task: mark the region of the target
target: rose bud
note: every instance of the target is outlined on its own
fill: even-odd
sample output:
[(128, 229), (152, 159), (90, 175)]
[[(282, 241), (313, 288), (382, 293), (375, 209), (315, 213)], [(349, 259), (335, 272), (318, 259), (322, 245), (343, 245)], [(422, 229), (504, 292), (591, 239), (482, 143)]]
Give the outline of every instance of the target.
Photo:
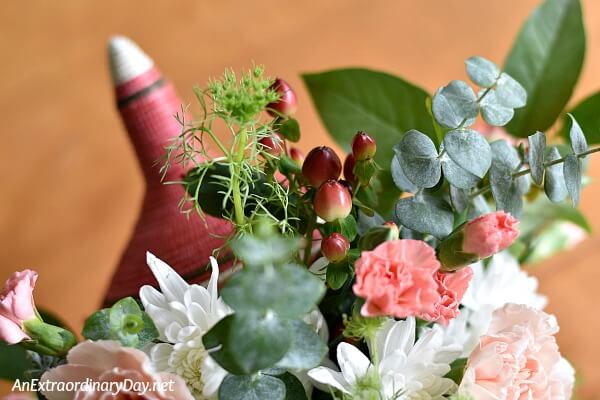
[(308, 154), (303, 164), (302, 169), (303, 176), (306, 178), (310, 185), (317, 188), (324, 182), (331, 179), (336, 180), (340, 175), (342, 168), (341, 162), (338, 156), (331, 148), (325, 146), (321, 146), (312, 149)]
[(288, 83), (281, 79), (277, 78), (271, 87), (280, 96), (278, 100), (267, 105), (267, 110), (270, 115), (274, 117), (281, 115), (288, 116), (292, 115), (296, 112), (297, 106), (297, 101), (296, 94)]
[(343, 170), (344, 178), (349, 182), (352, 184), (356, 184), (356, 177), (354, 174), (355, 159), (353, 155), (352, 154), (348, 154), (344, 162), (343, 166)]
[(375, 140), (369, 135), (365, 132), (359, 131), (355, 136), (352, 142), (352, 151), (354, 158), (358, 161), (362, 161), (370, 159), (375, 155), (377, 146)]
[(262, 138), (259, 142), (262, 146), (262, 150), (276, 157), (280, 155), (282, 148), (282, 139), (271, 136), (267, 136)]
[(352, 199), (349, 190), (341, 183), (332, 179), (322, 184), (316, 192), (312, 202), (316, 213), (319, 217), (328, 222), (332, 222), (346, 217), (350, 214), (352, 207)]
[(300, 167), (302, 166), (305, 158), (304, 153), (296, 147), (292, 147), (289, 152), (290, 156), (290, 158), (296, 162)]
[(503, 211), (499, 211), (482, 215), (464, 224), (439, 244), (439, 258), (442, 264), (442, 271), (456, 271), (464, 266), (489, 257), (505, 249), (515, 241), (519, 234), (517, 227), (519, 221), (510, 214)]
[(346, 257), (347, 253), (350, 248), (350, 243), (346, 237), (339, 233), (333, 233), (321, 241), (321, 251), (324, 256), (331, 262), (335, 263), (341, 261)]

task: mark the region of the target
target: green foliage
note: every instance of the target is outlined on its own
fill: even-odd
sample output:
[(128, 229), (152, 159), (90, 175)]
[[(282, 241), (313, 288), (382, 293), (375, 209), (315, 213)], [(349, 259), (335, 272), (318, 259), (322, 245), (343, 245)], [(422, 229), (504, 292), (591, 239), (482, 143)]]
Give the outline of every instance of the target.
[(410, 130), (405, 134), (400, 142), (394, 149), (396, 152), (396, 158), (403, 173), (402, 173), (416, 188), (431, 188), (437, 184), (441, 175), (440, 162), (434, 142), (424, 134), (416, 130)]
[(467, 69), (467, 73), (471, 81), (482, 88), (490, 88), (494, 86), (500, 74), (499, 68), (492, 62), (480, 56), (469, 57), (465, 62)]
[[(559, 164), (551, 165), (546, 168), (544, 186), (545, 193), (552, 202), (562, 202), (568, 195), (568, 191), (565, 182), (563, 167)], [(561, 157), (559, 151), (555, 146), (549, 149), (546, 157), (549, 162), (558, 161)]]
[(273, 127), (286, 139), (292, 142), (298, 142), (300, 138), (300, 127), (298, 121), (292, 118), (288, 118), (282, 121), (277, 121)]
[(432, 112), (437, 122), (442, 126), (451, 129), (455, 129), (460, 127), (469, 126), (473, 124), (478, 114), (478, 106), (477, 99), (473, 91), (466, 82), (458, 80), (454, 80), (444, 87), (439, 89), (433, 97), (432, 106)]
[(280, 368), (286, 370), (306, 370), (318, 365), (323, 359), (328, 351), (328, 347), (320, 338), (311, 326), (300, 320), (292, 320), (290, 323), (293, 336), (291, 344), (285, 356), (276, 363), (276, 368)]
[(444, 138), (444, 149), (452, 160), (459, 166), (468, 172), (480, 178), (484, 177), (490, 167), (492, 157), (489, 144), (477, 131), (466, 129), (449, 131)]
[[(600, 92), (597, 92), (582, 101), (570, 111), (570, 114), (578, 121), (582, 128), (587, 134), (588, 143), (595, 144), (600, 143), (600, 114), (598, 111), (600, 108)], [(561, 134), (564, 138), (568, 138), (570, 130), (568, 128), (571, 117), (565, 116), (561, 130)]]
[(144, 312), (133, 298), (129, 297), (120, 300), (111, 307), (100, 310), (91, 315), (85, 322), (82, 333), (85, 338), (91, 340), (118, 340), (123, 346), (141, 348), (158, 338), (159, 333), (151, 318)]
[(262, 400), (266, 399), (275, 400), (286, 400), (286, 386), (284, 382), (276, 377), (260, 374), (255, 376), (241, 375), (243, 376), (228, 375), (222, 383), (219, 389), (219, 400)]
[(546, 149), (546, 136), (541, 132), (536, 132), (536, 133), (528, 137), (529, 148), (528, 151), (528, 160), (531, 170), (531, 175), (533, 180), (536, 185), (541, 185), (544, 178), (544, 157)]
[(27, 351), (22, 347), (18, 345), (10, 345), (3, 341), (0, 341), (0, 379), (12, 381), (19, 379), (23, 380), (26, 371), (32, 368), (33, 364), (31, 360), (28, 356)]
[(375, 159), (379, 165), (389, 166), (393, 155), (392, 148), (407, 130), (414, 129), (433, 135), (431, 119), (425, 107), (425, 102), (428, 96), (425, 91), (397, 77), (381, 72), (365, 69), (341, 69), (312, 74), (304, 74), (303, 78), (318, 112), (325, 126), (336, 142), (346, 150), (350, 150), (350, 144), (354, 134), (359, 130), (366, 131), (376, 139), (378, 147)]
[(412, 230), (423, 233), (427, 233), (437, 238), (442, 238), (448, 235), (452, 232), (454, 216), (450, 205), (439, 198), (419, 195), (399, 200), (396, 206), (396, 217), (400, 224)]
[(535, 131), (547, 129), (554, 123), (569, 100), (582, 68), (585, 50), (585, 34), (579, 0), (545, 0), (531, 15), (521, 30), (505, 64), (505, 71), (522, 84), (528, 94), (528, 103), (526, 107), (517, 111), (514, 118), (507, 126), (510, 133), (520, 137), (525, 137)]

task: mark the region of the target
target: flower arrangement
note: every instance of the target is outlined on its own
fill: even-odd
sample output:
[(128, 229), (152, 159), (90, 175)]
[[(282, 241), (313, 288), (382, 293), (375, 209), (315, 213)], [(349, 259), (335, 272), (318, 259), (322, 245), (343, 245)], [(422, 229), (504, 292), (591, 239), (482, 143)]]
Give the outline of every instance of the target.
[[(581, 68), (583, 31), (578, 1), (547, 0), (527, 21), (503, 69), (479, 55), (465, 61), (469, 81), (454, 80), (430, 95), (397, 77), (369, 70), (345, 69), (303, 77), (328, 130), (349, 152), (344, 161), (330, 147), (315, 147), (306, 156), (292, 144), (300, 139), (300, 124), (293, 116), (298, 104), (293, 89), (284, 80), (268, 78), (259, 65), (237, 76), (232, 70), (195, 91), (201, 115), (190, 120), (185, 111), (177, 116), (183, 131), (167, 149), (163, 172), (176, 162), (190, 167), (180, 183), (187, 189), (181, 211), (229, 220), (232, 232), (210, 260), (211, 277), (205, 286), (187, 282), (165, 263), (148, 252), (146, 261), (159, 286), (141, 286), (138, 299), (125, 298), (87, 318), (80, 340), (68, 328), (36, 308), (33, 295), (38, 274), (30, 270), (13, 273), (0, 296), (0, 338), (9, 345), (2, 349), (13, 358), (12, 378), (39, 381), (38, 397), (50, 399), (346, 399), (571, 399), (575, 370), (559, 351), (555, 337), (558, 327), (556, 319), (543, 311), (547, 299), (536, 292), (538, 282), (519, 267), (563, 249), (565, 241), (555, 241), (557, 223), (586, 224), (574, 206), (579, 202), (587, 156), (600, 150), (589, 146), (583, 127), (594, 127), (587, 111), (591, 98), (568, 115), (561, 136), (542, 133), (553, 125), (566, 104)], [(563, 57), (560, 64), (548, 59), (531, 62), (532, 55)], [(566, 30), (574, 35), (555, 36)]]

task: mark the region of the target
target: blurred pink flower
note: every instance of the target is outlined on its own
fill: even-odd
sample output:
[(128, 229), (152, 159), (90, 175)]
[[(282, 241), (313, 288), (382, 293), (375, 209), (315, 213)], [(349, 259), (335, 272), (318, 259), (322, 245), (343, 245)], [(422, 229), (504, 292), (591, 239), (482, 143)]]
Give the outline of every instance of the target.
[(23, 330), (22, 326), (23, 322), (37, 317), (33, 297), (33, 291), (38, 275), (35, 271), (25, 270), (24, 271), (16, 272), (6, 281), (4, 289), (0, 295), (0, 339), (5, 341), (10, 344), (18, 343), (26, 339), (30, 338)]
[(363, 315), (368, 316), (387, 315), (402, 318), (414, 315), (427, 315), (436, 312), (436, 305), (441, 301), (435, 276), (440, 266), (433, 249), (423, 241), (415, 240), (394, 240), (384, 242), (371, 251), (364, 251), (356, 262), (356, 282), (353, 288), (355, 294), (366, 299), (361, 311)]
[(512, 244), (519, 234), (517, 227), (519, 221), (510, 214), (503, 211), (494, 212), (482, 215), (468, 222), (464, 228), (463, 252), (477, 255), (481, 260), (499, 252)]
[(434, 321), (446, 326), (450, 321), (458, 316), (460, 312), (458, 308), (463, 297), (468, 287), (474, 272), (470, 267), (465, 267), (453, 273), (437, 272), (434, 276), (438, 286), (438, 292), (440, 296), (440, 300), (435, 305), (435, 309), (433, 313), (419, 315), (419, 317), (428, 321)]
[(464, 377), (460, 389), (479, 400), (507, 400), (526, 399), (530, 400), (543, 399), (561, 400), (570, 398), (574, 379), (572, 367), (561, 356), (554, 336), (559, 330), (554, 317), (531, 307), (509, 303), (493, 313), (492, 321), (487, 333), (481, 337), (479, 345), (469, 357)]
[[(146, 354), (140, 350), (121, 346), (117, 341), (85, 341), (72, 348), (67, 355), (67, 364), (59, 366), (46, 372), (41, 378), (41, 382), (85, 382), (89, 379), (91, 383), (89, 388), (80, 388), (74, 392), (58, 391), (44, 391), (43, 394), (50, 400), (94, 400), (109, 399), (124, 400), (128, 399), (151, 400), (194, 400), (181, 377), (167, 373), (155, 373)], [(99, 387), (106, 386), (110, 391), (89, 390), (95, 389), (94, 384)], [(110, 382), (114, 386), (96, 384), (94, 382)], [(126, 383), (127, 385), (119, 387), (117, 383)], [(147, 385), (142, 389), (142, 385)]]

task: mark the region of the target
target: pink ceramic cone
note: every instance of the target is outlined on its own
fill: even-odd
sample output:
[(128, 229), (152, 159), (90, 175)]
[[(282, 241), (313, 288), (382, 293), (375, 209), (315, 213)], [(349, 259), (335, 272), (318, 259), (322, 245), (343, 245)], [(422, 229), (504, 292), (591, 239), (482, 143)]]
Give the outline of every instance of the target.
[[(223, 246), (224, 238), (232, 229), (226, 221), (207, 216), (205, 221), (195, 214), (188, 219), (180, 213), (178, 204), (185, 192), (181, 185), (165, 185), (162, 181), (157, 160), (162, 160), (170, 140), (181, 132), (181, 127), (174, 115), (180, 111), (183, 103), (178, 97), (171, 83), (165, 80), (152, 61), (135, 43), (124, 37), (113, 37), (109, 43), (109, 59), (118, 108), (136, 153), (145, 180), (146, 188), (142, 207), (133, 233), (116, 270), (105, 298), (105, 303), (109, 304), (125, 296), (136, 296), (140, 287), (146, 284), (157, 284), (146, 264), (146, 251), (150, 251), (173, 267), (184, 278), (199, 281), (207, 278), (210, 273), (208, 258), (215, 249)], [(166, 181), (180, 180), (185, 171), (181, 165), (173, 165), (165, 177)]]

